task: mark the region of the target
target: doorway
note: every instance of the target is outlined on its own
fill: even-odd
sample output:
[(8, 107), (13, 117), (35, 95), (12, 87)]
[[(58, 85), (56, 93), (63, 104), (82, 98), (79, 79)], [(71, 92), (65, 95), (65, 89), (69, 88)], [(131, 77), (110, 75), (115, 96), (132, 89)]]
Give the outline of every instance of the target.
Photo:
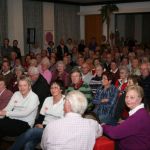
[(98, 46), (99, 45), (101, 44), (102, 30), (103, 25), (102, 24), (102, 19), (100, 15), (99, 14), (97, 15), (86, 15), (85, 18), (85, 41), (87, 45), (91, 40), (93, 38), (95, 38), (97, 42)]

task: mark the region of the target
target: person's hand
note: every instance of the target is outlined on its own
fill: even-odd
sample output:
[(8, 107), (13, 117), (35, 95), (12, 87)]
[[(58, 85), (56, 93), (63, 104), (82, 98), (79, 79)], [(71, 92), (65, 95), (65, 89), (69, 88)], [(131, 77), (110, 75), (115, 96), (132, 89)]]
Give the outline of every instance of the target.
[(107, 103), (108, 101), (108, 99), (103, 99), (102, 98), (101, 103)]
[(120, 124), (124, 122), (126, 120), (119, 120), (118, 123)]
[(101, 126), (106, 125), (106, 123), (101, 123)]
[(41, 124), (36, 124), (35, 127), (38, 128), (43, 128), (43, 125)]
[(0, 116), (5, 116), (6, 115), (6, 111), (0, 110)]

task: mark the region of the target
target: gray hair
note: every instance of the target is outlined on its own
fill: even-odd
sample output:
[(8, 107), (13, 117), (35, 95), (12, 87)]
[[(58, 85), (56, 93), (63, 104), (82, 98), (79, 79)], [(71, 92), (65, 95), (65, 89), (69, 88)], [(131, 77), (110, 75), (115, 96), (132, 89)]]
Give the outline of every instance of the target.
[(20, 80), (21, 81), (26, 81), (27, 82), (29, 86), (31, 86), (31, 82), (32, 83), (30, 78), (28, 76), (24, 75), (22, 75), (17, 81), (19, 85)]
[(28, 73), (33, 74), (31, 75), (39, 74), (40, 73), (38, 67), (36, 67), (32, 66), (28, 68)]
[(130, 85), (132, 86), (128, 86), (126, 90), (126, 93), (132, 90), (136, 91), (139, 97), (142, 98), (144, 97), (144, 92), (142, 87), (138, 85)]
[(50, 65), (50, 59), (49, 61), (48, 57), (44, 57), (41, 61), (41, 64), (46, 64), (48, 67), (49, 69)]
[(69, 92), (66, 96), (66, 100), (68, 100), (70, 102), (72, 111), (75, 113), (81, 114), (82, 115), (85, 111), (87, 107), (88, 103), (87, 104), (87, 100), (84, 94), (77, 90), (76, 90)]
[(59, 64), (63, 65), (65, 70), (66, 66), (63, 61), (62, 62), (61, 60), (56, 63), (56, 68), (57, 68)]
[(22, 72), (23, 74), (25, 71), (25, 70), (22, 66), (18, 66), (16, 67), (15, 68), (15, 72), (17, 70)]
[(129, 70), (127, 66), (123, 65), (122, 64), (119, 68), (120, 71), (123, 70), (128, 74), (129, 74)]

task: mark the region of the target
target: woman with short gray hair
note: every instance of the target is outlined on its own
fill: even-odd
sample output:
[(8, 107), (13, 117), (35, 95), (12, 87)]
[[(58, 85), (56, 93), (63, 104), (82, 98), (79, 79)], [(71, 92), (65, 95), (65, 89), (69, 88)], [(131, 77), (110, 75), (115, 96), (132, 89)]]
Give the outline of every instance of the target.
[(24, 74), (25, 70), (22, 66), (18, 66), (14, 68), (14, 73), (15, 73), (12, 79), (9, 84), (8, 89), (12, 91), (13, 93), (19, 90), (18, 87), (18, 82), (17, 82), (22, 75)]
[(40, 68), (39, 71), (40, 69), (40, 74), (46, 79), (48, 84), (50, 84), (52, 76), (52, 74), (50, 70), (49, 69), (50, 65), (50, 61), (49, 61), (48, 57), (44, 57), (43, 59), (42, 57), (42, 60), (40, 64)]
[(129, 117), (124, 121), (120, 123), (116, 126), (106, 125), (103, 126), (104, 133), (110, 137), (110, 138), (118, 141), (119, 143), (119, 150), (132, 150), (130, 149), (139, 150), (149, 150), (150, 148), (150, 127), (149, 129), (150, 119), (149, 112), (144, 108), (144, 104), (142, 102), (143, 96), (144, 98), (144, 93), (142, 87), (141, 87), (137, 85), (132, 85), (127, 88), (126, 93), (125, 101), (128, 108), (130, 109), (129, 113)]
[(64, 84), (65, 87), (67, 88), (69, 86), (70, 82), (70, 76), (65, 70), (65, 65), (63, 61), (58, 61), (56, 64), (56, 72), (55, 70), (52, 74), (52, 81), (58, 80), (62, 80)]

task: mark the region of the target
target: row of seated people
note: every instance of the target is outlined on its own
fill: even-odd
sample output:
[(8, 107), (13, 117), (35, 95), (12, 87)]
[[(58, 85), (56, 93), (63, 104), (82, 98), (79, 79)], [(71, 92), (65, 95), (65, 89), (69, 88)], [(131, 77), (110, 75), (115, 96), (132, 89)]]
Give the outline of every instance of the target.
[[(87, 112), (92, 110), (94, 104), (97, 106), (93, 109), (99, 119), (106, 123), (115, 123), (115, 121), (112, 117), (116, 108), (116, 104), (118, 101), (115, 97), (121, 96), (124, 92), (125, 89), (127, 85), (127, 77), (129, 73), (128, 69), (125, 69), (128, 67), (115, 68), (113, 72), (116, 70), (120, 71), (119, 72), (119, 81), (117, 75), (114, 75), (114, 78), (112, 78), (112, 73), (103, 73), (104, 71), (103, 67), (101, 64), (97, 64), (93, 69), (94, 77), (92, 75), (91, 70), (89, 63), (89, 59), (86, 59), (86, 61), (81, 57), (79, 57), (79, 64), (81, 64), (77, 67), (81, 70), (76, 70), (72, 72), (67, 72), (67, 77), (63, 74), (65, 69), (64, 64), (61, 60), (61, 62), (57, 62), (56, 67), (56, 73), (55, 71), (51, 72), (52, 76), (52, 78), (55, 77), (54, 81), (57, 79), (62, 80), (64, 83), (64, 87), (67, 88), (66, 93), (72, 90), (77, 89), (81, 91), (81, 92), (85, 94), (88, 100), (88, 107)], [(41, 108), (44, 101), (44, 99), (48, 96), (50, 95), (49, 88), (49, 84), (52, 82), (47, 80), (45, 81), (46, 77), (44, 77), (44, 71), (40, 73), (40, 69), (44, 66), (41, 62), (41, 65), (37, 67), (30, 66), (27, 70), (28, 71), (27, 73), (30, 77), (32, 81), (32, 90), (37, 94), (40, 100), (40, 105), (39, 109)], [(142, 80), (141, 85), (143, 86), (146, 97), (146, 104), (148, 104), (149, 100), (147, 96), (149, 96), (149, 79), (149, 68), (148, 63), (142, 63), (141, 66), (140, 71), (141, 75), (140, 77)], [(2, 72), (3, 76), (11, 71), (7, 70), (5, 73), (5, 65), (2, 65)], [(114, 67), (116, 62), (111, 60), (111, 64), (110, 66), (113, 71), (113, 65)], [(92, 79), (98, 77), (98, 79), (95, 80), (97, 84), (91, 83)], [(106, 68), (105, 62), (104, 65), (107, 71), (111, 72), (111, 69), (110, 71), (109, 66), (108, 64)], [(95, 69), (99, 67), (103, 71), (99, 72), (99, 77), (97, 70)], [(37, 86), (34, 86), (38, 83), (37, 81), (41, 78), (40, 83), (42, 83)], [(44, 87), (47, 87), (45, 91), (42, 87), (43, 83), (46, 83)], [(4, 61), (3, 64), (7, 64), (9, 67), (9, 63), (6, 61)], [(92, 91), (88, 85), (93, 86)], [(112, 55), (108, 54), (107, 53), (108, 61), (110, 59), (108, 56)], [(114, 86), (110, 83), (112, 83), (119, 89), (114, 88)], [(102, 102), (98, 103), (98, 99), (102, 100)], [(45, 98), (41, 98), (40, 97), (41, 95), (45, 96)], [(47, 96), (43, 93), (47, 91)], [(12, 87), (11, 85), (9, 86), (7, 85), (8, 88)], [(112, 106), (111, 109), (109, 104), (113, 105)], [(97, 93), (99, 94), (96, 94), (96, 88), (97, 90), (98, 88)], [(15, 84), (17, 88), (19, 86), (16, 84)], [(110, 91), (114, 89), (114, 92)], [(99, 87), (96, 87), (98, 85), (95, 85), (98, 84)], [(95, 93), (93, 92), (93, 95), (92, 92), (93, 91), (95, 91)], [(113, 93), (114, 95), (109, 95)], [(99, 104), (99, 110), (98, 108), (97, 104), (98, 106)], [(13, 80), (10, 80), (8, 83)], [(17, 79), (14, 83), (15, 83), (16, 83)], [(70, 75), (71, 79), (69, 77)], [(67, 58), (69, 57), (68, 55)], [(35, 89), (33, 88), (36, 87)], [(14, 89), (16, 88), (11, 88)], [(111, 98), (108, 97), (110, 96)], [(105, 105), (108, 104), (107, 106)], [(122, 106), (121, 109), (123, 108)], [(110, 112), (108, 111), (111, 110)]]
[[(50, 64), (50, 61), (48, 57), (44, 57), (41, 61), (39, 65), (31, 65), (25, 70), (22, 65), (17, 66), (11, 70), (10, 69), (11, 67), (8, 60), (4, 60), (2, 64), (2, 69), (1, 73), (2, 75), (5, 79), (7, 88), (14, 93), (14, 92), (18, 90), (17, 79), (23, 74), (28, 74), (30, 77), (32, 81), (32, 88), (34, 92), (38, 95), (40, 102), (41, 107), (44, 100), (49, 94), (49, 84), (57, 79), (62, 80), (66, 89), (74, 84), (76, 84), (72, 77), (71, 76), (71, 71), (65, 71), (67, 70), (64, 68), (70, 68), (66, 65), (65, 65), (64, 61), (58, 61), (55, 65), (54, 69), (52, 72), (49, 68)], [(99, 59), (95, 59), (95, 67), (91, 70), (90, 64), (89, 64), (87, 59), (87, 61), (82, 61), (82, 63), (78, 63), (76, 67), (80, 69), (81, 74), (82, 78), (82, 82), (79, 84), (85, 83), (89, 86), (90, 94), (90, 99), (94, 98), (97, 88), (102, 85), (102, 73), (106, 71), (111, 75), (110, 80), (111, 78), (111, 84), (112, 84), (118, 89), (120, 94), (124, 91), (127, 85), (127, 79), (130, 74), (132, 74), (129, 70), (127, 66), (123, 66), (118, 67), (115, 61), (111, 61), (110, 68), (110, 70), (106, 70), (108, 69), (97, 60)], [(149, 102), (150, 94), (149, 96), (150, 86), (150, 85), (149, 63), (144, 62), (140, 66), (140, 73), (139, 77), (140, 79), (140, 85), (144, 88), (145, 96), (145, 103), (148, 108), (149, 106)], [(40, 89), (45, 89), (44, 92)], [(72, 66), (70, 69), (70, 70), (74, 67)], [(65, 56), (64, 58), (69, 58)], [(81, 57), (78, 59), (82, 59)], [(108, 56), (110, 55), (109, 53)]]
[[(21, 149), (30, 150), (34, 149), (37, 144), (42, 140), (41, 145), (44, 150), (54, 149), (58, 149), (87, 150), (87, 149), (92, 150), (94, 146), (96, 138), (101, 136), (103, 132), (110, 137), (115, 140), (119, 141), (119, 148), (123, 150), (124, 149), (139, 149), (139, 145), (142, 150), (148, 150), (150, 147), (149, 141), (150, 139), (150, 132), (149, 128), (150, 118), (149, 114), (144, 107), (142, 100), (144, 93), (142, 88), (136, 84), (133, 85), (134, 81), (130, 78), (130, 86), (127, 87), (125, 99), (126, 105), (130, 108), (129, 116), (126, 120), (118, 122), (120, 123), (113, 127), (108, 120), (106, 122), (102, 121), (113, 117), (112, 114), (114, 112), (107, 112), (113, 110), (110, 108), (111, 102), (109, 98), (100, 100), (102, 104), (97, 105), (98, 110), (104, 114), (100, 116), (101, 125), (95, 121), (90, 119), (86, 119), (81, 117), (89, 107), (88, 101), (85, 95), (77, 90), (73, 90), (69, 92), (64, 97), (63, 93), (64, 89), (63, 82), (59, 80), (52, 82), (50, 86), (50, 91), (52, 96), (46, 98), (43, 104), (35, 124), (34, 128), (32, 128), (35, 120), (38, 108), (39, 102), (38, 97), (31, 89), (31, 80), (26, 76), (21, 76), (18, 82), (19, 91), (15, 92), (7, 106), (2, 110), (0, 111), (0, 115), (3, 119), (0, 119), (0, 136), (19, 136), (15, 142), (10, 149), (13, 150), (19, 150)], [(110, 75), (105, 73), (102, 76), (103, 80), (105, 83), (104, 88), (110, 85), (108, 77)], [(108, 110), (104, 109), (107, 105)], [(72, 73), (78, 73), (80, 73), (76, 71)], [(93, 100), (94, 103), (98, 101)]]

